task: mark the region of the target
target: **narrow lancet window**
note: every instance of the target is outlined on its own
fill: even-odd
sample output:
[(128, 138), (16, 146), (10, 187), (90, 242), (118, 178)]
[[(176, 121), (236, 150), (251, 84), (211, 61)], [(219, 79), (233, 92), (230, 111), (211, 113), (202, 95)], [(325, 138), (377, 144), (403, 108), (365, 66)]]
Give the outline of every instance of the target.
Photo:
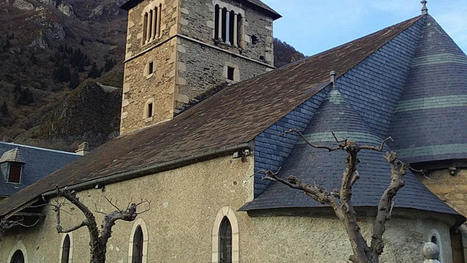
[(23, 263), (25, 262), (24, 257), (24, 256), (21, 250), (16, 250), (11, 259), (10, 263)]
[(222, 263), (231, 263), (232, 261), (232, 228), (230, 222), (227, 217), (224, 217), (220, 225), (219, 232), (219, 262)]
[(227, 37), (226, 33), (227, 19), (227, 10), (228, 9), (224, 8), (222, 10), (222, 16), (221, 14), (222, 20), (222, 24), (221, 31), (222, 41), (225, 42), (226, 42)]
[(143, 21), (143, 40), (145, 44), (147, 40), (147, 33), (148, 19), (148, 15), (149, 14), (145, 13)]
[(70, 251), (70, 238), (68, 234), (64, 238), (62, 246), (62, 250), (61, 263), (69, 263)]
[(133, 248), (132, 263), (142, 263), (143, 257), (143, 232), (141, 226), (138, 226), (134, 234), (133, 241)]

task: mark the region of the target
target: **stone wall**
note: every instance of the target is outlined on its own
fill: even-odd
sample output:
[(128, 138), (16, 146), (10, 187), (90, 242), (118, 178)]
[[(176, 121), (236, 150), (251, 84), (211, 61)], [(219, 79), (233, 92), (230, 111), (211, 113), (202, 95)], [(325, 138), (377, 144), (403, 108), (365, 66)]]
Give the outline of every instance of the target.
[(262, 64), (256, 63), (204, 45), (182, 38), (178, 38), (178, 42), (177, 67), (178, 71), (177, 80), (177, 89), (179, 94), (176, 98), (178, 104), (182, 103), (186, 103), (191, 99), (204, 92), (219, 85), (227, 82), (226, 70), (226, 66), (230, 66), (236, 68), (238, 75), (238, 81), (245, 80), (267, 72), (268, 68)]
[[(113, 235), (108, 244), (108, 262), (123, 263), (128, 261), (131, 233), (139, 221), (144, 222), (147, 241), (147, 262), (212, 262), (213, 253), (212, 248), (213, 241), (212, 236), (217, 234), (213, 229), (218, 213), (229, 206), (238, 223), (239, 241), (239, 262), (345, 262), (351, 252), (344, 229), (333, 216), (321, 216), (311, 213), (301, 216), (283, 216), (267, 215), (251, 217), (246, 212), (237, 212), (240, 207), (251, 200), (253, 188), (253, 156), (247, 157), (246, 162), (226, 156), (176, 169), (105, 186), (105, 191), (94, 189), (79, 192), (80, 200), (89, 205), (92, 210), (107, 211), (114, 210), (103, 197), (109, 197), (120, 206), (125, 206), (131, 200), (136, 201), (144, 198), (151, 201), (151, 210), (138, 217), (137, 222), (118, 222), (114, 227)], [(382, 262), (393, 263), (422, 263), (420, 250), (423, 241), (427, 240), (434, 229), (439, 232), (443, 250), (444, 263), (451, 263), (450, 254), (449, 225), (453, 222), (439, 215), (395, 210), (384, 237), (387, 243)], [(0, 244), (0, 262), (8, 262), (8, 257), (18, 248), (22, 248), (28, 259), (27, 263), (41, 263), (58, 262), (63, 235), (57, 234), (55, 228), (55, 215), (50, 207), (44, 207), (45, 221), (38, 226), (29, 230), (7, 234)], [(81, 229), (72, 233), (72, 254), (74, 263), (84, 263), (89, 262), (88, 234), (86, 229)], [(83, 220), (82, 214), (70, 205), (65, 207), (69, 213), (63, 213), (63, 226), (71, 226)], [(363, 216), (360, 220), (364, 234), (368, 237), (372, 219)], [(98, 221), (102, 221), (102, 215), (97, 214)]]
[[(447, 168), (446, 168), (431, 171), (428, 176), (419, 176), (419, 180), (431, 191), (443, 201), (444, 201), (451, 207), (461, 214), (465, 216), (467, 215), (467, 169), (458, 169), (452, 176)], [(462, 235), (462, 239), (464, 262), (467, 262), (467, 224), (465, 223), (460, 229)]]
[[(152, 1), (146, 0), (129, 10), (128, 15), (128, 21), (126, 55), (126, 62), (124, 68), (124, 77), (120, 133), (122, 134), (164, 121), (173, 118), (174, 105), (176, 48), (176, 39), (178, 19), (178, 7), (179, 1), (167, 0), (162, 0)], [(160, 36), (147, 43), (143, 43), (143, 17), (148, 7), (157, 5), (162, 4), (161, 17)], [(153, 102), (154, 113), (152, 118), (147, 118), (146, 106), (149, 101)], [(148, 62), (153, 62), (154, 74), (148, 74)]]
[[(201, 41), (208, 44), (217, 46), (235, 53), (241, 54), (252, 59), (264, 62), (273, 66), (274, 61), (273, 57), (273, 19), (244, 4), (239, 1), (227, 0), (200, 0), (196, 1), (188, 0), (181, 0), (181, 7), (180, 33), (187, 36)], [(218, 2), (225, 3), (243, 10), (245, 13), (243, 20), (243, 29), (244, 35), (241, 47), (237, 48), (214, 42), (214, 21), (215, 4)], [(252, 43), (251, 38), (254, 34), (259, 41), (255, 44)]]
[[(125, 59), (127, 60), (142, 52), (147, 49), (155, 46), (166, 41), (177, 34), (178, 12), (178, 7), (179, 1), (169, 0), (145, 0), (136, 6), (128, 11), (127, 41), (126, 50), (126, 55)], [(148, 43), (143, 43), (143, 17), (145, 9), (150, 4), (162, 4), (161, 27), (161, 36)]]
[(467, 169), (460, 169), (456, 172), (454, 176), (450, 174), (448, 168), (432, 171), (431, 171), (429, 175), (425, 177), (423, 176), (419, 176), (419, 180), (431, 191), (457, 211), (463, 215), (467, 215)]
[[(151, 125), (167, 120), (172, 119), (174, 108), (174, 99), (176, 71), (176, 39), (174, 38), (160, 46), (147, 52), (142, 56), (139, 56), (125, 63), (125, 69), (122, 102), (121, 124), (120, 133), (123, 134), (133, 130)], [(153, 101), (154, 113), (152, 118), (147, 118), (145, 111), (145, 106), (152, 99)], [(148, 76), (148, 62), (153, 62), (154, 73)]]

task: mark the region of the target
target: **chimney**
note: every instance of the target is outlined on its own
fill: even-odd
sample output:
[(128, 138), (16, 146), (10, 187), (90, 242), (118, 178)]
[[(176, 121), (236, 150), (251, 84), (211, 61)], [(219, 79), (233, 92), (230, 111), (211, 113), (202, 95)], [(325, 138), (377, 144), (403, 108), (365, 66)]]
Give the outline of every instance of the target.
[(78, 147), (78, 149), (74, 152), (76, 153), (83, 156), (87, 154), (89, 151), (89, 147), (87, 142), (85, 142), (81, 143)]

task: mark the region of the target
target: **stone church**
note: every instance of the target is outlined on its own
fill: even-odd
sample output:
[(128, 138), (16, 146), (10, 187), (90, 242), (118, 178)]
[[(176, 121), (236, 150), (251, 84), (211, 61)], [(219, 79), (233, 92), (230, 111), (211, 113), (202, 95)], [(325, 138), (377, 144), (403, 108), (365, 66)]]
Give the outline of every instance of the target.
[[(89, 235), (85, 228), (66, 234), (57, 234), (55, 213), (48, 204), (56, 201), (54, 188), (58, 186), (76, 190), (81, 201), (95, 211), (99, 221), (103, 219), (100, 213), (115, 210), (105, 199), (111, 199), (122, 207), (131, 201), (146, 199), (151, 202), (150, 210), (131, 222), (117, 222), (107, 248), (108, 262), (123, 263), (158, 262), (346, 262), (351, 250), (345, 231), (330, 209), (285, 186), (263, 180), (260, 171), (281, 169), (280, 176), (294, 175), (306, 182), (315, 183), (330, 189), (338, 185), (345, 161), (344, 153), (310, 149), (295, 135), (282, 133), (290, 128), (299, 129), (312, 143), (330, 145), (334, 140), (332, 134), (364, 144), (377, 145), (389, 135), (395, 140), (384, 149), (396, 151), (401, 159), (416, 169), (405, 176), (405, 187), (398, 193), (384, 237), (386, 245), (381, 262), (422, 262), (421, 246), (430, 240), (440, 247), (440, 261), (444, 263), (465, 262), (465, 217), (467, 210), (467, 57), (424, 8), (421, 15), (279, 69), (273, 67), (273, 22), (281, 16), (259, 0), (130, 0), (121, 7), (128, 11), (128, 21), (120, 136), (15, 194), (0, 203), (0, 217), (4, 219), (22, 218), (26, 221), (41, 220), (35, 227), (14, 229), (5, 233), (0, 243), (0, 262), (67, 262), (80, 263), (89, 262)], [(363, 235), (369, 237), (380, 196), (389, 183), (390, 168), (380, 152), (361, 152), (359, 170), (361, 178), (354, 186), (353, 203), (357, 210)], [(63, 226), (72, 226), (84, 220), (82, 214), (70, 204), (62, 217)]]

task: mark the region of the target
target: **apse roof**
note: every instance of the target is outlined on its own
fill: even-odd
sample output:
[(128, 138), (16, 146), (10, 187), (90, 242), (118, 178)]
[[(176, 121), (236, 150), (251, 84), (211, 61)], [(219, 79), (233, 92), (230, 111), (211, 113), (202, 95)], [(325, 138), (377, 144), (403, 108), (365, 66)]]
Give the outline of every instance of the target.
[[(333, 131), (339, 140), (348, 139), (363, 145), (377, 145), (381, 142), (376, 133), (372, 132), (356, 111), (352, 109), (349, 102), (345, 100), (338, 90), (334, 88), (328, 94), (326, 99), (312, 119), (310, 124), (303, 133), (307, 139), (317, 145), (336, 146), (335, 139), (332, 134)], [(317, 185), (329, 190), (340, 189), (341, 180), (347, 154), (343, 151), (328, 152), (329, 150), (312, 148), (300, 139), (284, 163), (280, 172), (279, 176), (285, 178), (292, 175), (298, 178), (303, 182)], [(360, 163), (357, 168), (361, 177), (353, 187), (352, 204), (357, 207), (377, 207), (381, 196), (390, 183), (390, 167), (384, 158), (384, 153), (391, 150), (386, 146), (383, 152), (367, 151), (361, 151), (358, 156)], [(310, 208), (327, 206), (313, 200), (302, 192), (288, 187), (280, 183), (272, 183), (266, 190), (252, 201), (240, 209), (244, 211), (258, 210), (276, 208)], [(405, 185), (397, 194), (394, 207), (415, 209), (457, 215), (457, 213), (434, 195), (409, 171), (404, 178)]]
[(390, 133), (396, 141), (390, 146), (398, 152), (401, 158), (410, 163), (435, 161), (451, 159), (467, 159), (467, 57), (462, 51), (432, 17), (428, 15), (421, 33), (420, 40), (403, 93), (394, 113), (390, 127)]
[(57, 185), (61, 187), (81, 184), (96, 179), (112, 178), (118, 175), (126, 175), (155, 165), (168, 164), (221, 149), (225, 149), (252, 141), (255, 137), (322, 89), (329, 80), (329, 71), (336, 70), (338, 77), (350, 70), (413, 24), (423, 16), (419, 16), (400, 23), (306, 59), (245, 81), (230, 86), (226, 88), (167, 122), (115, 138), (74, 162), (47, 176), (8, 199), (0, 202), (0, 216), (3, 216), (37, 198), (44, 193), (54, 189)]

